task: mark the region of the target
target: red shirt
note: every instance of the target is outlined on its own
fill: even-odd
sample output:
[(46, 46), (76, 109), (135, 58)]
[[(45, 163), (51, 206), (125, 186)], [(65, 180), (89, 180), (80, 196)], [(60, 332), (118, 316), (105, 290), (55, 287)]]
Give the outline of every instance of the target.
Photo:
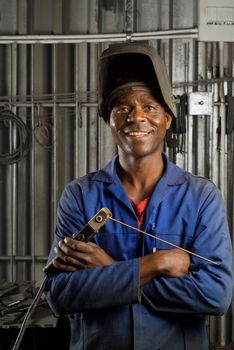
[(145, 211), (150, 198), (148, 197), (147, 197), (138, 204), (135, 204), (130, 198), (130, 201), (133, 207), (137, 217), (139, 227), (141, 227), (141, 226), (143, 222)]

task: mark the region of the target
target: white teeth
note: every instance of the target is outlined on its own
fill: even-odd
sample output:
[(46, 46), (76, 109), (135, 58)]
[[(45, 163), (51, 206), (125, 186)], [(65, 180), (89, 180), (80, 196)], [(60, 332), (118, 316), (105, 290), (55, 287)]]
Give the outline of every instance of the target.
[(129, 132), (128, 135), (133, 136), (139, 136), (146, 135), (149, 133), (147, 132)]

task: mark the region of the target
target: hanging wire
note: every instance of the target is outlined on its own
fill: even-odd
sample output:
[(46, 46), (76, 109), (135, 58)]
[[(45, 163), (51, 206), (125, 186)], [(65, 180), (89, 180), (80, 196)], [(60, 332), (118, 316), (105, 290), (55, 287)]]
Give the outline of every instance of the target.
[(12, 145), (12, 150), (6, 153), (2, 152), (0, 155), (0, 165), (8, 165), (19, 162), (23, 157), (25, 157), (29, 150), (29, 146), (30, 142), (29, 132), (27, 127), (23, 120), (14, 114), (11, 110), (7, 109), (0, 110), (0, 130), (4, 128), (8, 128), (10, 132), (10, 127), (16, 127), (17, 142), (17, 146)]

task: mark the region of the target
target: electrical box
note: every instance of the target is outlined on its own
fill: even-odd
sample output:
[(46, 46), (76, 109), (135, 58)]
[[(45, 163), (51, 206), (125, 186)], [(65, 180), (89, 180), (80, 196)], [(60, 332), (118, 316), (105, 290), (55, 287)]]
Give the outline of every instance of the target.
[(201, 41), (213, 41), (234, 42), (234, 0), (199, 0), (198, 25), (198, 39)]
[(193, 92), (188, 94), (188, 114), (191, 115), (212, 115), (213, 105), (213, 93), (211, 92)]

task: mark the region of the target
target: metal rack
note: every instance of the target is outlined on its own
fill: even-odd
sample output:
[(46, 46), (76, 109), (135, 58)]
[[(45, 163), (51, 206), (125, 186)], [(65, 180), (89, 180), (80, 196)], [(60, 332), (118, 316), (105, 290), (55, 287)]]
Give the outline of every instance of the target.
[[(195, 91), (212, 93), (214, 103), (211, 115), (200, 115), (196, 116), (185, 113), (186, 132), (177, 134), (183, 147), (177, 148), (165, 147), (169, 157), (182, 167), (196, 174), (209, 177), (221, 188), (226, 203), (232, 237), (233, 233), (234, 201), (233, 180), (234, 167), (233, 150), (233, 133), (225, 134), (225, 121), (226, 111), (224, 95), (234, 95), (234, 48), (233, 43), (198, 42), (197, 16), (195, 2), (182, 0), (172, 1), (103, 1), (57, 1), (56, 6), (47, 1), (36, 0), (32, 2), (26, 0), (9, 2), (4, 0), (0, 4), (0, 12), (6, 13), (6, 19), (3, 15), (0, 40), (1, 79), (0, 86), (0, 108), (8, 108), (26, 124), (30, 134), (30, 142), (29, 153), (19, 162), (6, 166), (0, 165), (0, 220), (2, 233), (0, 239), (0, 278), (10, 281), (21, 280), (31, 280), (40, 282), (54, 232), (58, 199), (65, 184), (75, 177), (81, 176), (90, 171), (94, 171), (107, 163), (115, 152), (115, 147), (108, 130), (101, 119), (97, 117), (97, 59), (101, 51), (111, 43), (133, 41), (150, 40), (164, 58), (173, 84), (173, 94), (179, 98)], [(210, 320), (210, 340), (224, 346), (232, 339), (234, 332), (230, 333), (231, 311), (222, 319), (215, 318)], [(14, 124), (0, 124), (0, 151), (11, 151), (18, 145), (18, 133)], [(10, 6), (8, 13), (4, 12), (5, 6)], [(221, 121), (221, 134), (217, 133)]]

